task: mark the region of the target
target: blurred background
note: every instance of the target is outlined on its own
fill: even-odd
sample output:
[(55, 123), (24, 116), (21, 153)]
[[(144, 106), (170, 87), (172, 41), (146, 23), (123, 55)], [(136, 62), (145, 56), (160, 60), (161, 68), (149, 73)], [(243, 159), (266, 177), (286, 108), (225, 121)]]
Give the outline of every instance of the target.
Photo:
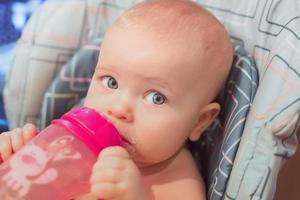
[(0, 132), (6, 131), (8, 128), (8, 122), (6, 119), (4, 110), (3, 105), (3, 99), (2, 95), (5, 78), (6, 72), (7, 74), (9, 64), (13, 58), (13, 53), (16, 42), (20, 36), (23, 28), (31, 15), (45, 0), (0, 0)]

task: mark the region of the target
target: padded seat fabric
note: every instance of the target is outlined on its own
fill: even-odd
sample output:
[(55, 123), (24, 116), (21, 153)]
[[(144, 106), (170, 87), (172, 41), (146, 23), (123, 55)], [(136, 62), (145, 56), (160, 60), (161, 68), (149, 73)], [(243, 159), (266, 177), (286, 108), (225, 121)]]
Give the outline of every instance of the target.
[(207, 191), (207, 198), (216, 200), (223, 199), (227, 185), (235, 159), (236, 154), (243, 134), (245, 123), (249, 113), (258, 85), (258, 72), (255, 63), (252, 58), (243, 48), (240, 44), (234, 44), (234, 57), (231, 71), (224, 87), (220, 93), (217, 99), (221, 106), (221, 113), (211, 126), (203, 134), (202, 138), (195, 144), (191, 143), (192, 151), (195, 155), (196, 158), (200, 163), (202, 173), (205, 180)]

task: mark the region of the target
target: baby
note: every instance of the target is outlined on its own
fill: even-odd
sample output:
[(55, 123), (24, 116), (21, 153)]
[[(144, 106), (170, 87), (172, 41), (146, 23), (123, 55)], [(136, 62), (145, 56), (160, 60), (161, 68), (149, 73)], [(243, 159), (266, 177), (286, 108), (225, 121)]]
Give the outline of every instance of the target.
[[(170, 200), (183, 199), (196, 200), (205, 199), (205, 190), (203, 182), (191, 155), (186, 146), (186, 140), (196, 141), (219, 113), (220, 105), (213, 101), (224, 82), (229, 72), (232, 59), (232, 50), (229, 38), (221, 24), (207, 11), (191, 1), (185, 0), (149, 0), (141, 3), (130, 9), (114, 22), (107, 32), (102, 43), (98, 63), (84, 105), (102, 113), (113, 122), (124, 138), (130, 142), (130, 151), (121, 147), (110, 147), (101, 152), (93, 168), (90, 180), (91, 187), (90, 194), (84, 197), (78, 197), (78, 199), (133, 200)], [(1, 135), (0, 142), (0, 153), (5, 160), (38, 132), (33, 125), (26, 126)]]

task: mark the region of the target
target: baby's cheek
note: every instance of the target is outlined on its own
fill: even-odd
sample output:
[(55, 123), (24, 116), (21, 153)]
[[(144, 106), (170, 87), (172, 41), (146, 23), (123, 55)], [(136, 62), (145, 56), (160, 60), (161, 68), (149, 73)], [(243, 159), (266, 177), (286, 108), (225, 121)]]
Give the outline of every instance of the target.
[(149, 162), (160, 162), (169, 158), (173, 156), (182, 146), (184, 142), (185, 141), (179, 140), (173, 136), (164, 135), (163, 133), (158, 133), (153, 130), (155, 132), (147, 132), (150, 134), (145, 134), (143, 138), (139, 139), (137, 139), (136, 147), (136, 151), (139, 156), (142, 157), (143, 160), (147, 160)]

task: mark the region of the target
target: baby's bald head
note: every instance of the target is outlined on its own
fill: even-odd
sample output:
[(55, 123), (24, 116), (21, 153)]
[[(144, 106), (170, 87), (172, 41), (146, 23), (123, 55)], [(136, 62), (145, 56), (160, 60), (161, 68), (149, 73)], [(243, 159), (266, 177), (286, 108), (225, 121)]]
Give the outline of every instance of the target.
[[(146, 0), (125, 12), (112, 26), (108, 33), (115, 28), (132, 29), (139, 29), (153, 34), (157, 40), (166, 45), (173, 45), (179, 47), (181, 50), (180, 54), (187, 54), (186, 58), (193, 59), (198, 63), (197, 70), (193, 75), (197, 74), (201, 90), (206, 90), (207, 94), (207, 101), (212, 101), (220, 90), (230, 70), (232, 59), (232, 47), (228, 36), (223, 27), (213, 15), (192, 1), (186, 0)], [(190, 67), (188, 66), (181, 66), (184, 68)]]

